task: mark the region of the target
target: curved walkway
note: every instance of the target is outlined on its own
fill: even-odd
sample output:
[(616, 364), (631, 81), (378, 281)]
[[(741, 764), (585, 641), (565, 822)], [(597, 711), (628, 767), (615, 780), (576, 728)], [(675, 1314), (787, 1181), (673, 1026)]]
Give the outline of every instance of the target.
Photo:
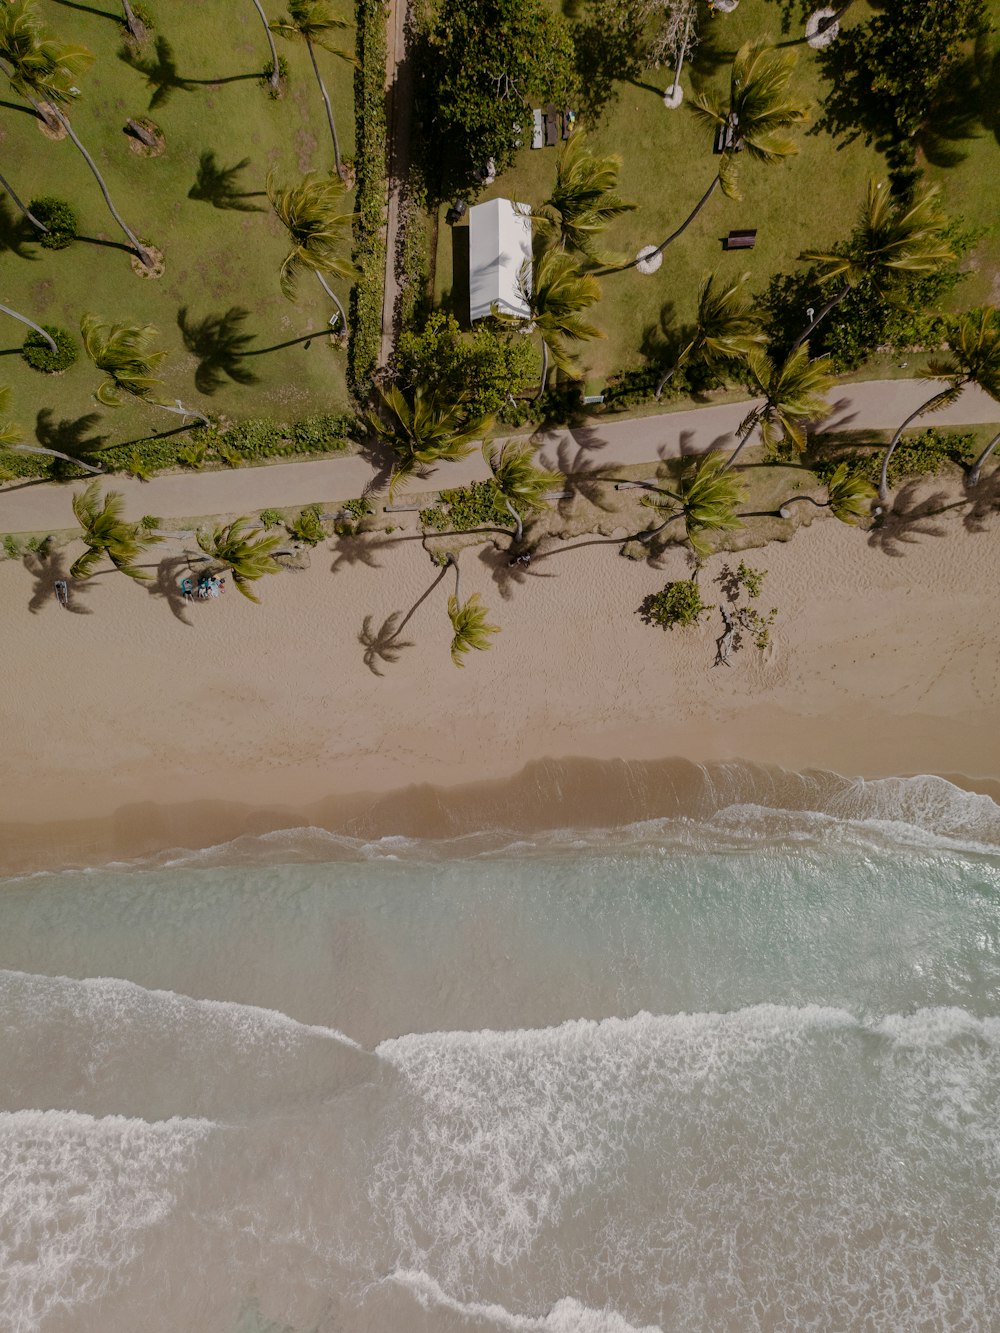
[[(374, 479), (373, 466), (359, 455), (205, 473), (164, 474), (147, 483), (117, 476), (108, 479), (110, 485), (124, 493), (127, 518), (136, 519), (147, 513), (170, 519), (253, 512), (266, 507), (280, 508), (319, 502), (325, 506), (361, 495)], [(564, 472), (579, 472), (596, 465), (642, 463), (734, 444), (734, 432), (753, 403), (745, 402), (678, 411), (639, 418), (597, 420), (583, 427), (556, 431), (539, 439), (543, 462)], [(843, 386), (823, 426), (825, 430), (892, 429), (931, 394), (926, 380), (865, 382)], [(16, 485), (0, 491), (0, 533), (55, 531), (74, 526), (69, 499), (78, 483)], [(944, 426), (1000, 423), (1000, 404), (974, 386), (966, 389), (957, 403), (925, 420)], [(426, 484), (414, 483), (412, 491), (464, 485), (489, 475), (478, 449), (463, 461), (438, 467)]]

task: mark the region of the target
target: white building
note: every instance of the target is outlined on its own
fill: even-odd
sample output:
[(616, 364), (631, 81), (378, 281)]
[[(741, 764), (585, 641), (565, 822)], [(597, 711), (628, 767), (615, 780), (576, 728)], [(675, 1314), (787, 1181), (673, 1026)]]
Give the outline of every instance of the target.
[(470, 317), (472, 322), (489, 316), (495, 307), (505, 314), (526, 319), (530, 318), (530, 311), (523, 294), (522, 285), (531, 292), (532, 235), (530, 213), (526, 208), (507, 199), (498, 198), (469, 208)]

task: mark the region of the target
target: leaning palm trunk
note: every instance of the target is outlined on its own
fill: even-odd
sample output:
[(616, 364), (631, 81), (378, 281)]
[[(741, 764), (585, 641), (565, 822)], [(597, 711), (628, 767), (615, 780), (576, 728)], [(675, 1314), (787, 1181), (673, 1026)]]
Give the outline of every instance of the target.
[(973, 463), (966, 476), (965, 483), (968, 488), (973, 488), (979, 483), (982, 469), (997, 446), (1000, 442), (1000, 433), (997, 433), (990, 441)]
[(549, 353), (548, 344), (543, 336), (542, 345), (542, 355), (541, 378), (539, 389), (535, 396), (534, 402), (539, 401), (545, 392), (547, 383), (549, 364)]
[(126, 26), (129, 33), (136, 42), (144, 41), (146, 34), (145, 27), (137, 17), (129, 0), (122, 0), (122, 7)]
[(758, 413), (753, 412), (740, 438), (737, 446), (730, 456), (722, 470), (727, 471), (734, 465), (737, 458), (749, 440), (754, 431), (760, 423), (760, 417)]
[(850, 283), (846, 283), (833, 297), (828, 300), (794, 342), (789, 351), (794, 352), (809, 338), (817, 326), (845, 299), (852, 289)]
[(347, 328), (347, 321), (344, 309), (341, 302), (327, 282), (323, 274), (317, 269), (314, 270), (318, 281), (324, 290), (329, 296), (336, 306), (341, 325), (345, 331)]
[(53, 114), (66, 131), (71, 140), (80, 152), (96, 180), (109, 210), (143, 265), (148, 269), (153, 268), (153, 261), (149, 252), (141, 243), (118, 212), (103, 178), (92, 157), (77, 136), (69, 120), (60, 108), (53, 106), (52, 110)]
[[(646, 260), (650, 260), (661, 253), (675, 240), (680, 236), (697, 217), (721, 183), (720, 177), (716, 175), (708, 189), (679, 227), (672, 233), (652, 252), (641, 257)], [(636, 266), (640, 261), (640, 256), (636, 257), (619, 268), (605, 269), (603, 273), (625, 271)]]
[(329, 96), (318, 66), (313, 45), (307, 35), (305, 40), (315, 75), (322, 95), (333, 143), (335, 159), (335, 169), (339, 179), (344, 180), (345, 176), (340, 155), (339, 141)]
[(58, 348), (54, 340), (48, 332), (35, 322), (4, 305), (0, 304), (0, 311), (29, 327), (45, 339), (53, 353), (58, 353)]
[(89, 464), (80, 459), (52, 449), (24, 444), (16, 444), (7, 446), (12, 451), (54, 457), (75, 465), (92, 474), (99, 475), (103, 474), (103, 469)]
[(902, 434), (911, 423), (919, 417), (940, 407), (955, 395), (955, 385), (938, 392), (911, 413), (896, 430), (887, 448), (883, 457), (878, 486), (879, 502), (884, 505), (888, 500), (888, 469), (891, 458), (900, 441)]
[(519, 545), (523, 537), (523, 522), (520, 515), (508, 498), (504, 497), (504, 505), (514, 521), (515, 525), (515, 545)]
[(0, 185), (10, 196), (17, 207), (28, 221), (38, 230), (46, 235), (49, 229), (35, 217), (14, 191), (9, 182), (0, 174)]
[(694, 346), (693, 340), (687, 345), (676, 359), (671, 367), (664, 374), (659, 381), (655, 389), (655, 398), (659, 400), (667, 384), (671, 381), (678, 370), (689, 356)]
[(175, 414), (185, 417), (194, 417), (200, 421), (206, 426), (210, 425), (210, 419), (204, 414), (196, 410), (185, 407), (179, 399), (175, 400), (176, 405), (172, 406), (154, 399), (143, 399), (149, 404)]
[(269, 83), (272, 92), (277, 93), (279, 86), (279, 64), (277, 52), (269, 22), (259, 0), (251, 0), (260, 17), (265, 30), (271, 55), (272, 67)]

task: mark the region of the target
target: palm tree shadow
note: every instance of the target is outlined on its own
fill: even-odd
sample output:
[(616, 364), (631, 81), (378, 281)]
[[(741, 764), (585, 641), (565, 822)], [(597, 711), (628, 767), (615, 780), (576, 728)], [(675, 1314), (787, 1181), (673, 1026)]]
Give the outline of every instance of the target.
[(244, 191), (237, 188), (237, 177), (250, 165), (250, 157), (245, 157), (230, 168), (222, 167), (217, 163), (214, 151), (206, 150), (201, 153), (195, 182), (188, 193), (188, 198), (209, 203), (217, 209), (241, 211), (267, 211), (248, 200), (266, 195), (264, 191)]
[(141, 53), (128, 44), (121, 46), (117, 57), (131, 68), (144, 75), (148, 86), (153, 89), (149, 104), (150, 111), (165, 103), (174, 91), (194, 92), (201, 86), (213, 86), (260, 77), (260, 72), (204, 79), (186, 78), (179, 73), (171, 44), (162, 34), (155, 39), (152, 56)]
[(9, 253), (18, 258), (36, 262), (40, 256), (36, 253), (25, 248), (29, 245), (38, 243), (38, 232), (22, 214), (11, 207), (6, 196), (0, 193), (0, 253)]
[(947, 528), (934, 520), (951, 509), (965, 506), (966, 501), (949, 503), (945, 491), (939, 491), (918, 499), (921, 483), (919, 479), (906, 484), (893, 498), (890, 508), (877, 518), (869, 533), (868, 545), (888, 556), (899, 558), (905, 555), (905, 546), (918, 543), (921, 537), (942, 537), (947, 535)]
[(61, 551), (50, 549), (44, 553), (29, 553), (24, 556), (23, 564), (35, 581), (28, 607), (30, 614), (37, 614), (50, 604), (59, 606), (54, 587), (56, 581), (61, 580), (67, 584), (68, 600), (63, 609), (77, 615), (93, 615), (93, 609), (83, 604), (80, 599), (85, 592), (89, 592), (92, 580), (82, 582), (72, 579), (69, 573), (69, 565), (66, 555)]
[(982, 476), (977, 486), (970, 488), (967, 492), (971, 504), (963, 519), (963, 524), (970, 533), (984, 533), (990, 525), (990, 521), (1000, 510), (1000, 467), (989, 474)]
[(224, 386), (227, 378), (241, 385), (248, 386), (258, 382), (259, 377), (240, 363), (256, 334), (242, 332), (242, 325), (249, 316), (249, 311), (235, 305), (221, 315), (208, 315), (198, 322), (190, 319), (187, 306), (179, 308), (177, 321), (185, 348), (200, 360), (195, 372), (195, 386), (200, 393), (211, 396)]
[(448, 572), (449, 566), (445, 564), (431, 583), (405, 614), (399, 611), (390, 614), (376, 632), (372, 627), (373, 616), (366, 616), (357, 640), (364, 648), (364, 661), (373, 674), (380, 676), (385, 675), (376, 665), (377, 660), (389, 664), (396, 663), (402, 650), (415, 646), (412, 642), (402, 640), (398, 637), (417, 610), (431, 595)]
[(192, 570), (191, 557), (186, 553), (165, 556), (156, 566), (156, 577), (144, 585), (151, 596), (161, 598), (166, 601), (171, 613), (182, 623), (190, 627), (193, 623), (186, 613), (194, 604), (191, 600), (185, 597), (180, 588), (180, 580), (184, 572)]
[(119, 27), (123, 27), (123, 19), (121, 14), (102, 10), (84, 4), (78, 3), (74, 0), (54, 0), (56, 4), (82, 12), (114, 21)]
[(102, 419), (99, 412), (86, 413), (75, 419), (62, 419), (56, 422), (51, 407), (38, 410), (35, 426), (35, 436), (40, 446), (58, 451), (89, 462), (91, 456), (104, 448), (109, 436), (92, 434), (93, 427)]
[[(533, 565), (535, 554), (531, 556), (532, 564), (512, 563), (511, 552), (514, 546), (499, 547), (492, 542), (480, 549), (478, 557), (486, 568), (504, 601), (511, 601), (516, 589), (525, 586), (530, 578), (551, 578), (557, 576), (555, 571), (548, 573), (535, 571)], [(530, 550), (533, 544), (530, 532), (526, 531), (523, 545), (525, 549)]]
[(377, 558), (378, 554), (402, 542), (413, 541), (423, 542), (424, 538), (422, 533), (417, 533), (411, 536), (376, 536), (372, 533), (361, 532), (354, 534), (337, 534), (334, 539), (335, 558), (331, 568), (331, 573), (337, 573), (341, 568), (362, 565), (372, 568), (382, 568), (381, 564)]

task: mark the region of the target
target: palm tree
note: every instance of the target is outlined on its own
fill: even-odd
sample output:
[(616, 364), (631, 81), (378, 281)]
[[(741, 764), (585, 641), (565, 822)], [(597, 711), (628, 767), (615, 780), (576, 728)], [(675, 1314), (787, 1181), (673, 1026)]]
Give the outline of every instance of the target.
[(938, 187), (932, 187), (910, 205), (896, 201), (887, 186), (872, 177), (851, 239), (841, 252), (805, 251), (799, 259), (819, 264), (821, 282), (840, 281), (840, 287), (815, 315), (793, 344), (792, 351), (800, 346), (820, 323), (844, 300), (853, 288), (865, 278), (870, 279), (874, 295), (889, 295), (902, 278), (928, 276), (956, 257), (945, 235), (947, 220), (937, 207)]
[[(778, 163), (798, 151), (786, 131), (808, 119), (808, 105), (789, 95), (788, 86), (795, 60), (793, 52), (775, 50), (768, 42), (759, 39), (744, 44), (737, 53), (731, 68), (729, 100), (725, 104), (713, 93), (703, 93), (687, 104), (698, 117), (724, 136), (718, 171), (707, 190), (684, 221), (646, 259), (660, 253), (684, 232), (701, 211), (719, 186), (730, 199), (740, 200), (736, 153), (742, 150), (751, 161), (768, 165)], [(632, 267), (638, 262), (637, 258), (624, 267)]]
[(418, 386), (415, 390), (412, 405), (396, 385), (380, 393), (390, 420), (385, 420), (374, 412), (367, 413), (367, 419), (373, 430), (392, 450), (396, 457), (389, 485), (390, 500), (395, 496), (397, 488), (421, 468), (443, 461), (457, 461), (472, 453), (472, 441), (486, 435), (492, 426), (492, 418), (484, 417), (467, 420), (462, 401), (447, 404)]
[(996, 433), (991, 439), (971, 466), (966, 476), (966, 486), (970, 489), (978, 485), (983, 467), (1000, 441), (1000, 433)]
[(670, 368), (665, 371), (656, 387), (655, 396), (659, 400), (665, 387), (680, 367), (693, 357), (699, 357), (710, 365), (745, 357), (753, 348), (765, 342), (759, 321), (743, 291), (750, 274), (746, 272), (725, 286), (713, 272), (705, 276), (700, 289), (695, 327), (692, 336), (681, 350)]
[(279, 86), (279, 61), (271, 27), (265, 13), (260, 0), (250, 0), (259, 16), (264, 27), (271, 55), (271, 73), (269, 79), (269, 85), (272, 93), (277, 93)]
[(641, 502), (667, 515), (656, 528), (640, 537), (641, 542), (650, 543), (674, 518), (683, 517), (687, 541), (698, 556), (707, 555), (712, 548), (703, 534), (714, 531), (731, 531), (743, 526), (734, 509), (745, 499), (745, 486), (740, 478), (728, 474), (725, 459), (721, 454), (712, 452), (688, 464), (683, 473), (677, 491), (657, 486), (655, 495), (644, 496)]
[(497, 451), (491, 441), (484, 441), (483, 452), (491, 471), (495, 487), (515, 524), (515, 544), (519, 544), (523, 537), (523, 523), (521, 511), (539, 510), (546, 506), (545, 496), (560, 480), (559, 474), (539, 468), (534, 461), (535, 447), (527, 441), (510, 439)]
[(805, 448), (807, 425), (829, 412), (826, 397), (836, 382), (831, 359), (825, 356), (810, 361), (807, 347), (803, 346), (790, 353), (782, 364), (776, 365), (764, 351), (754, 348), (746, 358), (752, 383), (758, 388), (764, 402), (752, 409), (738, 428), (739, 442), (726, 464), (727, 469), (732, 467), (754, 430), (759, 428), (765, 445), (772, 446), (788, 438), (800, 452)]
[(249, 584), (269, 574), (279, 572), (280, 567), (273, 556), (281, 545), (282, 537), (278, 534), (270, 535), (260, 534), (255, 537), (251, 534), (259, 530), (249, 517), (240, 517), (228, 524), (218, 524), (209, 532), (198, 532), (196, 539), (203, 552), (230, 569), (236, 588), (251, 601), (260, 602)]
[(91, 313), (81, 318), (81, 333), (85, 350), (98, 369), (105, 372), (106, 378), (96, 390), (95, 396), (104, 406), (117, 407), (123, 404), (123, 394), (128, 394), (176, 415), (196, 418), (206, 425), (210, 424), (208, 416), (194, 409), (186, 408), (178, 398), (173, 406), (149, 395), (163, 382), (152, 373), (167, 354), (153, 347), (158, 332), (152, 325), (122, 324), (107, 325)]
[(841, 462), (831, 475), (827, 483), (827, 501), (820, 501), (809, 495), (794, 496), (782, 504), (778, 512), (782, 518), (790, 517), (789, 506), (798, 501), (807, 502), (818, 508), (829, 508), (835, 517), (845, 523), (853, 525), (870, 516), (872, 502), (877, 496), (877, 489), (862, 475), (851, 472), (847, 462)]
[(139, 580), (150, 579), (149, 573), (137, 568), (134, 562), (143, 551), (160, 540), (159, 536), (148, 532), (142, 523), (132, 524), (123, 520), (124, 498), (120, 492), (110, 491), (102, 498), (97, 480), (88, 483), (83, 491), (75, 493), (72, 500), (73, 512), (82, 529), (82, 538), (88, 549), (71, 567), (70, 576), (75, 579), (89, 578), (103, 558), (108, 557), (114, 566), (129, 577)]
[(453, 629), (451, 648), (451, 659), (457, 667), (465, 667), (464, 656), (470, 649), (483, 651), (493, 647), (489, 637), (500, 632), (500, 627), (487, 622), (488, 611), (478, 593), (474, 593), (461, 605), (456, 595), (450, 596), (448, 602), (448, 613)]
[(975, 383), (992, 397), (1000, 401), (1000, 319), (995, 307), (978, 307), (948, 321), (945, 341), (950, 354), (946, 359), (928, 367), (927, 377), (946, 379), (946, 386), (908, 415), (895, 432), (883, 456), (878, 489), (880, 503), (888, 502), (888, 469), (890, 460), (906, 428), (919, 416), (935, 411), (956, 401), (968, 384)]
[(340, 154), (339, 141), (328, 93), (317, 64), (315, 47), (318, 46), (353, 65), (357, 63), (351, 52), (333, 45), (331, 33), (348, 28), (350, 24), (333, 16), (325, 0), (288, 0), (288, 18), (274, 21), (270, 26), (273, 31), (290, 40), (299, 39), (305, 42), (323, 100), (333, 143), (336, 175), (343, 181), (345, 176)]
[[(530, 291), (526, 273), (522, 275), (519, 285), (523, 299), (530, 309), (534, 327), (542, 337), (542, 360), (540, 385), (536, 400), (544, 393), (547, 382), (550, 356), (557, 367), (572, 378), (579, 379), (583, 373), (576, 360), (565, 345), (566, 341), (581, 342), (606, 335), (583, 319), (581, 313), (600, 298), (600, 286), (594, 275), (581, 273), (573, 258), (562, 250), (546, 250), (535, 262)], [(508, 322), (514, 322), (514, 318), (495, 309), (494, 315)]]
[[(33, 11), (32, 0), (12, 0), (0, 6), (0, 70), (5, 74), (14, 90), (28, 101), (43, 121), (55, 120), (64, 129), (97, 181), (109, 210), (142, 264), (149, 270), (155, 261), (118, 212), (105, 182), (91, 155), (79, 139), (62, 108), (80, 94), (74, 80), (91, 66), (93, 55), (87, 48), (61, 43), (48, 36)], [(49, 104), (45, 111), (39, 104), (40, 100)]]
[(267, 178), (266, 188), (273, 210), (290, 235), (293, 247), (282, 263), (280, 274), (281, 290), (288, 299), (294, 299), (296, 282), (302, 272), (311, 271), (335, 304), (344, 330), (348, 326), (344, 308), (326, 280), (325, 274), (348, 281), (357, 269), (344, 252), (349, 245), (354, 214), (344, 209), (346, 188), (341, 180), (309, 172), (298, 185), (282, 188), (275, 186), (271, 173)]
[(595, 238), (605, 231), (612, 220), (636, 208), (635, 204), (623, 200), (617, 192), (621, 158), (616, 155), (597, 157), (586, 146), (586, 136), (582, 130), (576, 128), (565, 142), (561, 152), (554, 191), (536, 216), (543, 229), (557, 232), (561, 248), (574, 249), (591, 259), (600, 260), (595, 248)]

